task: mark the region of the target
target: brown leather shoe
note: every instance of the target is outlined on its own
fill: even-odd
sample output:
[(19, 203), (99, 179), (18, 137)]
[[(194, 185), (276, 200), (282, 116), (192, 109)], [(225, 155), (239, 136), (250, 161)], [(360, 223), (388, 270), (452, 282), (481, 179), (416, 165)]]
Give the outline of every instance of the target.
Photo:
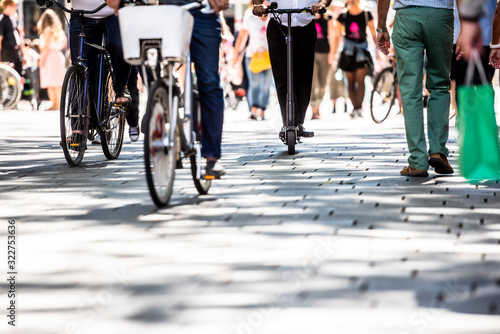
[(430, 154), (429, 165), (435, 168), (435, 172), (439, 174), (451, 174), (455, 172), (447, 160), (446, 156), (440, 153)]
[(409, 166), (403, 168), (400, 173), (402, 176), (421, 177), (427, 177), (428, 175), (428, 174), (427, 170), (422, 170), (413, 168)]

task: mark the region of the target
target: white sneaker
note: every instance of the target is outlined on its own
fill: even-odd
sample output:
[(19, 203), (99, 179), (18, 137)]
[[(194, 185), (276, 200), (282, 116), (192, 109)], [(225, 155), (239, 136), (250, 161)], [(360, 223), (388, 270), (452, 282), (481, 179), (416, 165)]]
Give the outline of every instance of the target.
[(92, 144), (100, 145), (101, 143), (101, 139), (99, 134), (96, 134), (96, 135), (92, 141)]
[(137, 127), (129, 127), (129, 136), (132, 142), (136, 142), (139, 138), (139, 126), (135, 126)]

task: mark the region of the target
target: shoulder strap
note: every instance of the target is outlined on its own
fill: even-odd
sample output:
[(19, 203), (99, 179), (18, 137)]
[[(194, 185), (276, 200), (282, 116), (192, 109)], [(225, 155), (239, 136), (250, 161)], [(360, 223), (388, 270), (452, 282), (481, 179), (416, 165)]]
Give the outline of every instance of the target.
[(366, 26), (368, 26), (369, 19), (368, 12), (366, 11), (364, 11), (365, 21)]

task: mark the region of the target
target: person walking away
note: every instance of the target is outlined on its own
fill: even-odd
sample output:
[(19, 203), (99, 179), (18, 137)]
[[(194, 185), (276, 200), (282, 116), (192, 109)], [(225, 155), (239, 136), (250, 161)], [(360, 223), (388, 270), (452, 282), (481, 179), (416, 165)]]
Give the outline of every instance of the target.
[(62, 51), (67, 45), (67, 39), (63, 30), (61, 22), (55, 12), (51, 9), (47, 9), (42, 14), (37, 24), (37, 29), (40, 36), (40, 40), (39, 44), (41, 49), (39, 62), (40, 74), (40, 87), (47, 89), (48, 95), (52, 105), (50, 110), (59, 110), (61, 97), (61, 91), (66, 69), (65, 62), (65, 58)]
[[(410, 156), (408, 160), (409, 165), (401, 170), (400, 174), (404, 176), (427, 177), (429, 166), (433, 167), (438, 174), (451, 174), (455, 172), (448, 162), (447, 157), (449, 152), (446, 146), (449, 131), (450, 83), (450, 73), (453, 39), (453, 28), (454, 22), (453, 7), (453, 0), (432, 1), (424, 0), (395, 0), (394, 5), (396, 12), (393, 34), (393, 41), (396, 53), (396, 63), (404, 113), (406, 136)], [(386, 19), (390, 0), (379, 0), (378, 7), (377, 48), (387, 56), (390, 46), (390, 38), (386, 25)], [(428, 151), (425, 137), (424, 126), (422, 89), (424, 50), (428, 59), (427, 68), (426, 87), (430, 94), (427, 105), (427, 122), (429, 147)]]
[[(364, 82), (366, 75), (374, 68), (373, 60), (368, 50), (367, 31), (368, 27), (374, 40), (376, 37), (372, 14), (365, 11), (360, 8), (360, 0), (349, 0), (347, 3), (347, 11), (339, 15), (337, 19), (345, 28), (344, 44), (343, 49), (340, 55), (339, 66), (346, 74), (348, 85), (349, 96), (353, 105), (353, 110), (351, 114), (351, 118), (362, 117), (362, 105), (365, 93), (365, 86)], [(340, 37), (342, 34), (341, 26), (337, 25), (336, 36), (334, 45), (336, 54), (340, 41)]]
[[(303, 125), (305, 119), (305, 115), (310, 101), (314, 61), (314, 56), (316, 37), (316, 31), (314, 21), (315, 16), (308, 13), (301, 13), (292, 15), (291, 27), (292, 25), (293, 47), (292, 54), (293, 60), (293, 71), (295, 94), (295, 113), (293, 121), (298, 130), (297, 135), (300, 137), (314, 137), (314, 132), (306, 130)], [(287, 25), (287, 15), (282, 15), (279, 23), (273, 17), (269, 22), (267, 32), (267, 36), (273, 75), (275, 81), (279, 103), (282, 115), (283, 124), (285, 124), (286, 114), (287, 72), (287, 48), (285, 40)], [(293, 2), (285, 0), (277, 0), (278, 8), (286, 9), (293, 8), (311, 7), (312, 14), (316, 14), (330, 4), (332, 0), (320, 0), (318, 3), (313, 0), (298, 0)], [(254, 15), (261, 17), (265, 14), (265, 5), (262, 4), (263, 0), (254, 0)], [(284, 126), (279, 133), (279, 137), (283, 139), (285, 134)]]
[(333, 59), (333, 51), (330, 47), (330, 44), (333, 39), (334, 30), (333, 20), (329, 13), (316, 14), (318, 15), (314, 21), (317, 35), (315, 47), (314, 67), (311, 94), (312, 119), (320, 119), (320, 106), (326, 90), (327, 81), (330, 71), (329, 59)]
[(17, 26), (17, 13), (18, 5), (17, 1), (11, 0), (3, 0), (1, 5), (3, 12), (0, 19), (0, 62), (7, 62), (12, 63), (15, 70), (22, 76), (23, 58), (21, 44), (22, 46), (22, 37)]
[(268, 105), (270, 92), (270, 88), (272, 77), (271, 67), (269, 63), (269, 68), (255, 72), (250, 65), (252, 57), (257, 57), (263, 54), (269, 54), (266, 35), (267, 28), (270, 18), (266, 15), (259, 18), (253, 15), (253, 2), (251, 1), (249, 7), (245, 12), (242, 22), (242, 28), (239, 33), (235, 44), (232, 62), (234, 68), (238, 63), (240, 50), (245, 46), (248, 39), (248, 44), (245, 55), (244, 64), (244, 68), (247, 74), (248, 81), (247, 100), (251, 114), (250, 119), (263, 120), (265, 111)]
[[(347, 99), (348, 99), (345, 82), (346, 81), (344, 72), (338, 67), (338, 56), (340, 55), (333, 50), (341, 48), (339, 47), (335, 47), (335, 35), (337, 32), (338, 25), (342, 24), (335, 19), (331, 20), (333, 27), (333, 35), (329, 36), (330, 47), (330, 51), (328, 59), (328, 63), (330, 64), (331, 68), (328, 82), (330, 98), (333, 105), (332, 113), (336, 113), (336, 107), (337, 99), (342, 97), (344, 100), (344, 112), (347, 112)], [(346, 5), (342, 1), (333, 1), (330, 7), (332, 11), (331, 16), (333, 18), (337, 18)]]

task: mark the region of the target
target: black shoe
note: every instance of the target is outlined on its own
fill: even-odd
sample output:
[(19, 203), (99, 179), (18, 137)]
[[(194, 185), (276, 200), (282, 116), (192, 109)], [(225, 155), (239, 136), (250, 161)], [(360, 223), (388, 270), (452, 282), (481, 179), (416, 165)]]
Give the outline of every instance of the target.
[(279, 137), (284, 143), (285, 141), (285, 129), (286, 128), (282, 127), (279, 133)]
[(222, 176), (226, 174), (225, 168), (222, 165), (218, 160), (209, 160), (207, 163), (206, 170), (206, 174), (205, 178), (208, 179), (220, 179), (221, 177)]
[(314, 132), (312, 131), (307, 131), (302, 124), (299, 124), (297, 127), (298, 131), (297, 135), (300, 137), (314, 137)]

